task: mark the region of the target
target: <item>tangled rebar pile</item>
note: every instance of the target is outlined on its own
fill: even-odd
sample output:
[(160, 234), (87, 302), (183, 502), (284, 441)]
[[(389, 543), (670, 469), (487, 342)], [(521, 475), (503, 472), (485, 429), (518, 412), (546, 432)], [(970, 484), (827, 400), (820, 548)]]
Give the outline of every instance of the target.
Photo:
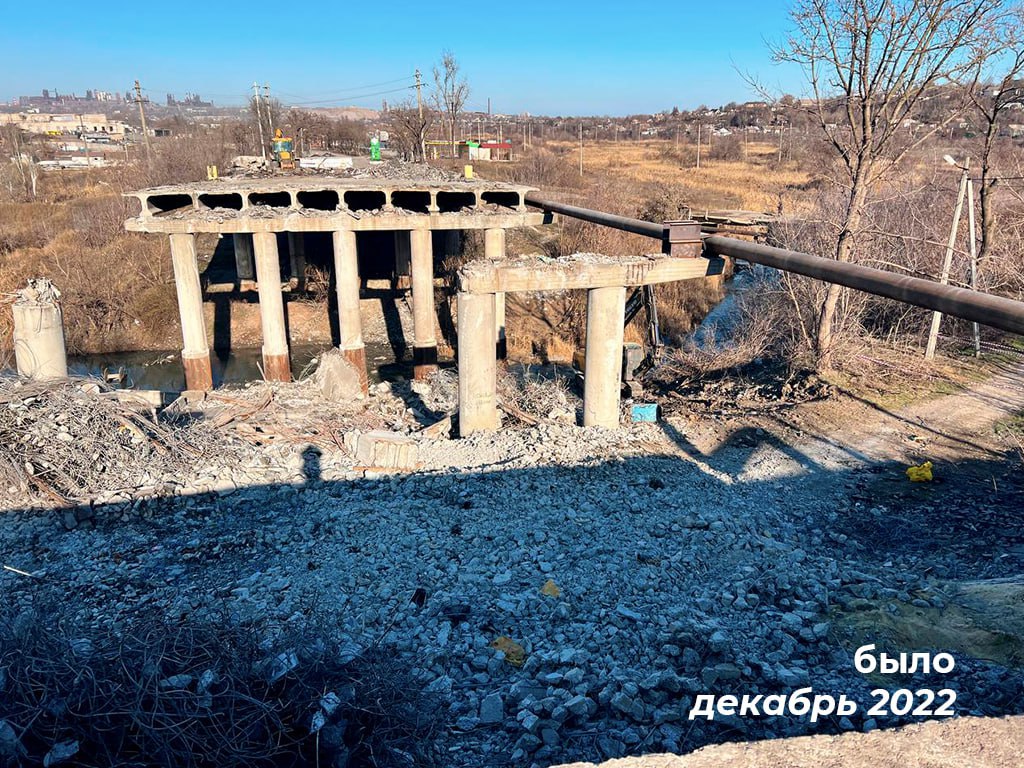
[(406, 665), (380, 647), (354, 655), (312, 627), (272, 640), (262, 640), (254, 628), (222, 620), (214, 624), (149, 616), (112, 631), (77, 626), (65, 606), (47, 605), (22, 613), (0, 610), (0, 765), (137, 766), (278, 766), (435, 766), (433, 743), (443, 718), (436, 701), (413, 680)]
[(94, 380), (78, 379), (44, 382), (35, 382), (3, 377), (0, 381), (0, 496), (16, 494), (33, 496), (62, 504), (85, 501), (99, 493), (159, 485), (166, 479), (185, 472), (214, 456), (222, 460), (234, 450), (229, 440), (200, 422), (171, 425), (140, 405), (115, 399)]

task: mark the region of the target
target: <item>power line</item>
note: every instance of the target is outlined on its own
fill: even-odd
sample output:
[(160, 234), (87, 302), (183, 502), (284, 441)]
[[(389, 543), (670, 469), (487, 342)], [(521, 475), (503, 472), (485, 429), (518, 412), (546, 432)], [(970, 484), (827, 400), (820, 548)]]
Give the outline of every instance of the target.
[(412, 90), (416, 88), (415, 84), (398, 88), (367, 93), (357, 93), (335, 97), (328, 99), (304, 100), (288, 102), (290, 106), (299, 105), (307, 105), (332, 104), (343, 101), (348, 101), (365, 98)]

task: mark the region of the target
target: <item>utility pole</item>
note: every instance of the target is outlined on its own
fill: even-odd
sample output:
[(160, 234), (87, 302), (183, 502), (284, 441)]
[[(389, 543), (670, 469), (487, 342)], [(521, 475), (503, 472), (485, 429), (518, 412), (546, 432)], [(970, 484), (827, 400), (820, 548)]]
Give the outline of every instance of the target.
[[(968, 175), (967, 187), (969, 233), (970, 277), (971, 288), (977, 291), (977, 283), (978, 271), (976, 243), (976, 230), (973, 181)], [(977, 322), (972, 322), (972, 331), (975, 357), (980, 359), (981, 351), (980, 327)]]
[(260, 147), (261, 156), (265, 163), (266, 160), (266, 152), (265, 141), (263, 132), (262, 119), (260, 105), (259, 85), (254, 81), (253, 85), (255, 106), (256, 108)]
[(88, 153), (88, 145), (84, 123), (84, 116), (79, 113), (80, 125), (80, 135), (83, 145), (83, 153), (84, 151), (87, 166), (91, 166), (91, 159)]
[(416, 93), (419, 120), (418, 127), (419, 141), (421, 156), (421, 160), (425, 162), (426, 158), (425, 151), (424, 121), (422, 95), (422, 79), (420, 69), (415, 69)]
[(140, 84), (137, 78), (134, 83), (134, 88), (136, 95), (136, 99), (139, 109), (141, 125), (147, 157), (147, 163), (152, 165), (152, 152), (144, 110)]
[(701, 125), (698, 121), (697, 145), (696, 158), (696, 168), (700, 170), (700, 166), (701, 144), (702, 143), (701, 136)]
[(583, 175), (583, 125), (581, 121), (579, 127), (579, 171), (581, 178)]
[[(957, 201), (940, 277), (940, 283), (944, 285), (948, 283), (952, 259), (963, 206), (969, 182), (969, 160), (962, 168), (962, 172)], [(943, 313), (935, 311), (933, 314), (925, 352), (925, 359), (930, 360), (934, 358)]]
[(268, 118), (268, 130), (270, 139), (272, 142), (275, 136), (272, 120), (272, 111), (270, 107), (269, 87), (268, 83), (264, 83), (264, 106), (265, 106)]

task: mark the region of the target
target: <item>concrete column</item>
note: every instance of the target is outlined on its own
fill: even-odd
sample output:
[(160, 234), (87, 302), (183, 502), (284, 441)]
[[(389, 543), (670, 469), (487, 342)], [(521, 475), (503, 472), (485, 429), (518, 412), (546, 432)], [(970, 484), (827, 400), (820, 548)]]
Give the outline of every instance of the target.
[(436, 317), (433, 282), (433, 260), (431, 230), (426, 229), (410, 231), (414, 334), (413, 357), (415, 379), (424, 379), (437, 368), (437, 343), (435, 335), (435, 321)]
[(232, 235), (236, 267), (236, 273), (238, 280), (254, 280), (255, 278), (252, 235), (248, 233), (240, 233)]
[(355, 232), (350, 230), (340, 230), (333, 233), (334, 262), (340, 334), (339, 348), (358, 373), (361, 387), (364, 394), (368, 393), (368, 382), (364, 342), (361, 334), (360, 291), (356, 237)]
[[(496, 351), (498, 359), (505, 359), (507, 355), (507, 346), (505, 320), (505, 293), (495, 293)], [(489, 260), (500, 260), (506, 257), (506, 234), (504, 229), (499, 228), (485, 229), (485, 257)]]
[(271, 381), (291, 381), (290, 363), (281, 282), (281, 276), (276, 234), (272, 232), (253, 233), (253, 239), (263, 338), (262, 352), (265, 378)]
[(185, 372), (186, 386), (188, 390), (209, 390), (213, 387), (210, 355), (202, 304), (202, 292), (198, 270), (194, 234), (181, 233), (169, 235), (172, 261), (176, 287), (183, 341), (182, 360)]
[(62, 312), (57, 301), (59, 294), (47, 280), (30, 281), (28, 288), (19, 291), (13, 309), (14, 331), (13, 336), (17, 371), (19, 375), (39, 380), (66, 378), (68, 374)]
[(411, 282), (410, 278), (411, 268), (410, 237), (408, 231), (394, 231), (394, 237), (395, 259), (396, 263), (395, 274), (395, 288), (403, 290), (409, 289)]
[(300, 291), (305, 289), (305, 271), (306, 265), (305, 242), (304, 234), (300, 232), (287, 232), (291, 271), (291, 276), (297, 280), (297, 287)]
[(620, 397), (626, 287), (604, 287), (588, 289), (586, 333), (586, 352), (584, 380), (583, 426), (601, 426), (615, 429), (619, 423), (619, 401)]
[(462, 437), (478, 431), (495, 431), (498, 426), (496, 387), (495, 328), (495, 294), (472, 294), (459, 292), (457, 299), (459, 422), (459, 432)]

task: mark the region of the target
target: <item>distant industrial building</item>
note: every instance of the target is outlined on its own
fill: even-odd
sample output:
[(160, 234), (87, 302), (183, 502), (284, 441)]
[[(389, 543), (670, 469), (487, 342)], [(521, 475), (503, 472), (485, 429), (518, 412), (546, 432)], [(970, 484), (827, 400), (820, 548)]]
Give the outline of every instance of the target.
[(18, 103), (19, 107), (51, 108), (99, 104), (122, 103), (131, 100), (118, 94), (100, 90), (87, 90), (84, 96), (80, 97), (73, 93), (69, 94), (61, 94), (55, 89), (52, 94), (48, 89), (43, 89), (40, 96), (19, 96)]
[(122, 139), (131, 129), (126, 122), (110, 119), (102, 113), (68, 113), (54, 114), (30, 112), (0, 114), (0, 125), (16, 125), (23, 130), (30, 133), (57, 136), (88, 134), (90, 137), (98, 135), (116, 140)]

